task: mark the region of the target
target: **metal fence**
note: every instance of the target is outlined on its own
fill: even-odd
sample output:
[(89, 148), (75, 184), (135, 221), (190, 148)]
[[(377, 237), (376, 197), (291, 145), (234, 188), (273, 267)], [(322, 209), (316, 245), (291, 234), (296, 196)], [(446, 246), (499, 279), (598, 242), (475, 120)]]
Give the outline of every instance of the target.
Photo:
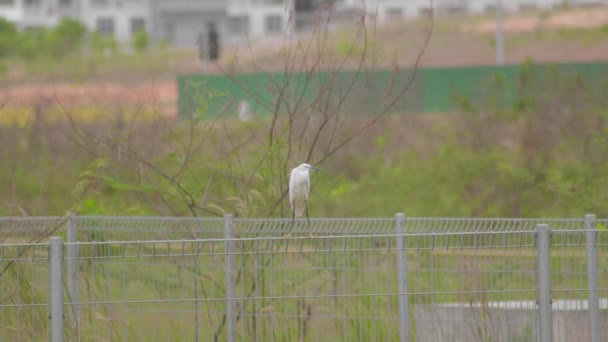
[(60, 218), (32, 219), (10, 219), (29, 233), (52, 232), (57, 236), (39, 243), (19, 242), (25, 237), (12, 231), (9, 224), (0, 220), (0, 228), (5, 240), (0, 246), (0, 340), (88, 340), (307, 341), (599, 341), (608, 336), (608, 241), (607, 220), (596, 220), (591, 214), (584, 219), (450, 219), (396, 217), (383, 219), (311, 219), (312, 238), (305, 220), (297, 221), (292, 228), (290, 219), (183, 219), (76, 217), (63, 222)]
[[(63, 217), (0, 217), (0, 242), (17, 242), (44, 241), (53, 235), (60, 235), (69, 242), (84, 241), (133, 240), (200, 239), (224, 237), (225, 218), (218, 218), (122, 216), (79, 216), (74, 215)], [(391, 234), (395, 232), (394, 218), (310, 218), (310, 225), (303, 219), (297, 219), (293, 225), (290, 219), (272, 218), (255, 219), (247, 218), (235, 218), (231, 220), (237, 237), (250, 237), (273, 236), (290, 233), (294, 235), (307, 235), (311, 232), (317, 235), (356, 235)], [(407, 233), (432, 233), (533, 231), (538, 223), (548, 223), (552, 230), (579, 230), (585, 228), (585, 218), (550, 218), (540, 219), (518, 218), (428, 218), (406, 217)], [(608, 225), (608, 219), (598, 219), (597, 222), (603, 226)]]

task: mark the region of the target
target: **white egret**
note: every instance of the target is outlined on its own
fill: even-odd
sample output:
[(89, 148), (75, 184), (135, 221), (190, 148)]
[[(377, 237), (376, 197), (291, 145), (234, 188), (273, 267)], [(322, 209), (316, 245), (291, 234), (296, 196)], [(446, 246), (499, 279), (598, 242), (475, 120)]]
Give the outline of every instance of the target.
[[(310, 190), (310, 176), (309, 171), (321, 171), (306, 163), (302, 163), (297, 167), (292, 169), (290, 173), (289, 188), (289, 199), (292, 212), (292, 227), (295, 218), (300, 217), (305, 213), (307, 221), (310, 231), (310, 226), (307, 203), (309, 198)], [(312, 237), (312, 232), (309, 233)]]

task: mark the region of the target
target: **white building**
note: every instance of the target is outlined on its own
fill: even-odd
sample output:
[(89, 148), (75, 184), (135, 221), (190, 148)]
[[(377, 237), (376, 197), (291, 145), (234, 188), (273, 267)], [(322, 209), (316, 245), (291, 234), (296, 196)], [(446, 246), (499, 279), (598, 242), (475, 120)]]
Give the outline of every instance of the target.
[[(381, 22), (391, 18), (409, 18), (416, 17), (428, 12), (429, 6), (429, 0), (336, 0), (336, 4), (340, 6), (355, 6), (364, 7), (370, 13), (375, 15), (377, 19)], [(501, 5), (504, 10), (510, 12), (528, 9), (548, 9), (567, 4), (571, 6), (598, 5), (608, 5), (608, 0), (501, 0)], [(481, 13), (490, 11), (494, 11), (498, 0), (433, 0), (434, 7), (434, 11), (442, 14), (461, 13)]]
[(37, 27), (50, 27), (56, 25), (63, 17), (69, 17), (80, 20), (91, 31), (97, 31), (105, 34), (114, 35), (118, 41), (128, 41), (132, 33), (140, 29), (149, 30), (150, 20), (150, 5), (149, 0), (0, 0), (0, 16), (12, 21), (22, 30)]
[(1, 16), (17, 24), (20, 29), (26, 29), (30, 27), (47, 26), (51, 26), (56, 25), (62, 16), (71, 14), (73, 7), (70, 1), (60, 0), (0, 0), (0, 16)]
[(91, 31), (95, 31), (107, 35), (113, 35), (118, 41), (122, 42), (129, 41), (133, 33), (142, 30), (149, 31), (151, 23), (151, 10), (149, 0), (80, 0), (76, 18), (82, 21)]
[(231, 39), (237, 40), (241, 37), (245, 36), (252, 38), (263, 37), (269, 35), (281, 35), (287, 30), (290, 23), (290, 8), (289, 4), (280, 0), (268, 0), (264, 1), (256, 0), (227, 0), (228, 29), (228, 33)]
[[(135, 31), (142, 29), (148, 31), (154, 41), (164, 39), (176, 46), (193, 47), (197, 45), (200, 38), (212, 27), (219, 31), (221, 45), (243, 42), (259, 38), (283, 35), (290, 27), (295, 2), (316, 6), (331, 3), (336, 13), (348, 16), (355, 12), (363, 9), (380, 22), (393, 18), (409, 18), (419, 16), (429, 12), (429, 0), (0, 0), (0, 16), (16, 23), (20, 29), (26, 29), (31, 27), (56, 25), (63, 17), (70, 17), (81, 20), (90, 31), (96, 31), (115, 36), (118, 41), (127, 42)], [(493, 10), (497, 0), (434, 0), (435, 13), (479, 13)], [(563, 4), (565, 0), (501, 0), (506, 11), (513, 11), (529, 8), (549, 8)], [(572, 5), (608, 4), (608, 0), (566, 0)], [(314, 16), (296, 12), (297, 29), (307, 25), (299, 25)]]

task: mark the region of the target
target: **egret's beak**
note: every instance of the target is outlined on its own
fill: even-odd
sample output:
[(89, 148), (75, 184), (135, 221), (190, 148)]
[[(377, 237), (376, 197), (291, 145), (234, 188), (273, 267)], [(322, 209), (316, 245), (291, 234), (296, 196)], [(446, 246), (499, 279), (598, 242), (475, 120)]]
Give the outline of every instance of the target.
[(323, 170), (314, 167), (310, 167), (310, 170), (317, 171), (321, 171)]

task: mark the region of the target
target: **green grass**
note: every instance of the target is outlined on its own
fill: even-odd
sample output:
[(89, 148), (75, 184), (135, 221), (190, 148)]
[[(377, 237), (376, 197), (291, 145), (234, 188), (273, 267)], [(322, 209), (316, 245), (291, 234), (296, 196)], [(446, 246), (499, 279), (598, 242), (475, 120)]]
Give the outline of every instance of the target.
[[(467, 216), (582, 217), (586, 212), (607, 217), (605, 186), (608, 165), (605, 158), (606, 146), (599, 130), (580, 121), (579, 134), (567, 130), (547, 136), (557, 140), (542, 142), (543, 137), (536, 134), (535, 128), (522, 129), (520, 123), (493, 119), (472, 126), (470, 116), (448, 115), (417, 115), (388, 117), (321, 166), (326, 171), (313, 177), (310, 211), (314, 217), (392, 216), (398, 211), (413, 216)], [(23, 127), (19, 124), (0, 127), (3, 143), (0, 147), (0, 156), (3, 167), (0, 171), (0, 215), (63, 215), (76, 201), (85, 175), (99, 163), (91, 154), (91, 147), (80, 146), (74, 130), (66, 121), (45, 122), (33, 121)], [(265, 208), (280, 195), (275, 187), (284, 187), (271, 174), (288, 170), (265, 170), (263, 165), (251, 186), (252, 192), (235, 199), (242, 189), (234, 177), (248, 177), (265, 149), (255, 144), (244, 145), (237, 153), (231, 146), (236, 141), (266, 142), (266, 122), (254, 123), (228, 122), (225, 130), (221, 122), (212, 128), (206, 123), (195, 129), (194, 137), (206, 140), (189, 159), (188, 172), (183, 175), (182, 184), (199, 199), (207, 192), (208, 201), (227, 211), (249, 216), (265, 216)], [(173, 190), (163, 189), (167, 185), (157, 178), (148, 178), (140, 185), (138, 166), (114, 153), (106, 154), (102, 145), (92, 148), (107, 158), (96, 172), (77, 210), (82, 215), (166, 215), (171, 213), (158, 209), (163, 203), (156, 195), (160, 190), (174, 205), (178, 215), (190, 215)], [(190, 131), (185, 122), (173, 123), (161, 118), (141, 119), (115, 117), (110, 121), (89, 121), (84, 114), (78, 124), (90, 132), (128, 140), (134, 149), (167, 172), (174, 173), (183, 157), (182, 147)], [(216, 173), (207, 191), (207, 183), (212, 173)], [(529, 139), (542, 139), (531, 147)], [(340, 135), (347, 133), (349, 128), (345, 126)], [(591, 125), (594, 119), (583, 119)], [(286, 201), (282, 215), (286, 215)], [(225, 140), (228, 133), (232, 140)]]
[(172, 49), (154, 49), (142, 55), (120, 52), (107, 56), (90, 54), (83, 56), (68, 56), (61, 60), (56, 60), (45, 58), (26, 60), (14, 58), (2, 61), (7, 70), (3, 78), (4, 82), (35, 82), (40, 81), (45, 82), (61, 80), (73, 82), (111, 80), (121, 80), (131, 82), (143, 79), (148, 80), (158, 77), (172, 77), (179, 72), (192, 71), (196, 66), (197, 60), (196, 51)]
[[(597, 28), (567, 28), (567, 27), (556, 29), (538, 29), (532, 32), (520, 33), (507, 33), (505, 39), (505, 47), (511, 51), (517, 51), (528, 50), (531, 57), (535, 54), (539, 46), (555, 48), (561, 46), (565, 49), (571, 46), (575, 46), (579, 48), (587, 48), (595, 46), (598, 44), (604, 44), (608, 39), (608, 25), (604, 25)], [(486, 37), (488, 38), (490, 48), (495, 48), (496, 41), (494, 35), (490, 35)]]

